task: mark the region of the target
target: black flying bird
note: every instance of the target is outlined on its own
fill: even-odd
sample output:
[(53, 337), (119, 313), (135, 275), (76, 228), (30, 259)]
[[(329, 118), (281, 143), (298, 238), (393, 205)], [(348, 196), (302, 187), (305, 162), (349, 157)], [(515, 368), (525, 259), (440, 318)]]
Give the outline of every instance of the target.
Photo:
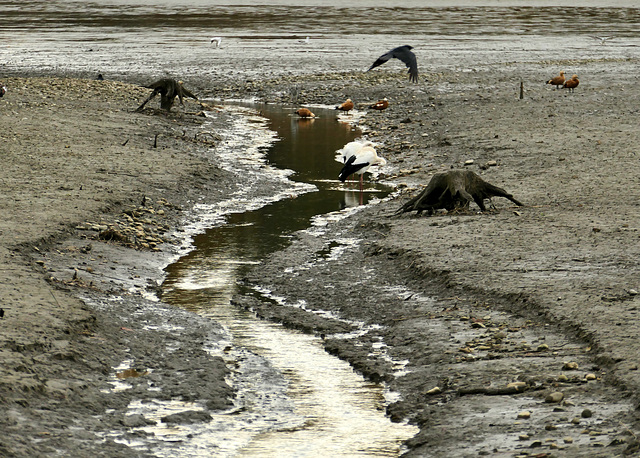
[(408, 69), (409, 77), (410, 81), (414, 82), (418, 82), (418, 72), (416, 56), (411, 50), (413, 46), (405, 45), (393, 49), (378, 58), (367, 71), (369, 71), (378, 66), (383, 64), (392, 58), (396, 58), (404, 62)]

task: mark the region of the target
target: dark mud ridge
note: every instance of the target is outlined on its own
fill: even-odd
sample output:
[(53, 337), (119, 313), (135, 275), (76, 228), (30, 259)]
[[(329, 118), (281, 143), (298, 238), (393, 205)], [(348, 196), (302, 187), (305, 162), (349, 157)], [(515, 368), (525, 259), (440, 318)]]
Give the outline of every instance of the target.
[[(388, 406), (387, 412), (393, 422), (407, 420), (420, 426), (420, 433), (406, 444), (411, 448), (406, 456), (457, 456), (541, 454), (535, 456), (614, 456), (633, 449), (636, 443), (630, 427), (633, 422), (631, 397), (606, 383), (608, 370), (594, 361), (588, 343), (560, 326), (548, 325), (525, 294), (498, 295), (478, 287), (471, 290), (456, 282), (448, 271), (425, 267), (417, 253), (389, 246), (384, 240), (390, 233), (385, 220), (392, 210), (387, 202), (336, 224), (330, 231), (320, 234), (300, 233), (290, 248), (271, 256), (245, 278), (245, 286), (269, 290), (266, 296), (249, 293), (234, 298), (234, 304), (254, 311), (258, 316), (322, 336), (327, 351), (349, 362), (360, 373), (375, 382), (384, 382), (402, 398)], [(287, 298), (285, 303), (269, 301), (269, 294)]]

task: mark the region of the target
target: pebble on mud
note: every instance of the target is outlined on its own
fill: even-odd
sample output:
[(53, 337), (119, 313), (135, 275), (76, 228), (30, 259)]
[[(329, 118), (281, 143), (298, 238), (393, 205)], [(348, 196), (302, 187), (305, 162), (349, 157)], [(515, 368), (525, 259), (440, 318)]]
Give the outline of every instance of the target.
[(574, 438), (567, 436), (569, 437), (564, 437), (563, 440), (565, 444), (572, 444), (574, 440), (572, 439)]
[(584, 418), (588, 418), (592, 417), (593, 413), (590, 409), (584, 409), (581, 414), (581, 417)]
[(585, 375), (585, 379), (588, 380), (596, 380), (597, 378), (597, 376), (596, 375), (592, 373), (589, 373)]
[(426, 392), (427, 395), (436, 395), (441, 393), (442, 391), (440, 387), (437, 386), (431, 389)]
[(521, 411), (523, 412), (519, 412), (517, 416), (518, 419), (529, 419), (531, 415), (531, 412), (529, 411)]
[(550, 403), (557, 403), (561, 402), (564, 398), (564, 394), (561, 392), (553, 392), (546, 396), (545, 401), (545, 402)]
[(563, 370), (578, 370), (579, 368), (579, 366), (577, 362), (565, 362), (563, 365)]
[(508, 384), (507, 383), (507, 388), (513, 388), (517, 390), (518, 391), (523, 391), (526, 389), (527, 385), (527, 383), (522, 381), (517, 381), (519, 382), (512, 382)]

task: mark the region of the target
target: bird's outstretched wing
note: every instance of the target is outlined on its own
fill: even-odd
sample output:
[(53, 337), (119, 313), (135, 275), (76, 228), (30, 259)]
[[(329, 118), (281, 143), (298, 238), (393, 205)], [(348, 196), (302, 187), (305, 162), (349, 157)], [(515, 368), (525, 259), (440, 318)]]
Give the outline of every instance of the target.
[(414, 82), (418, 82), (418, 75), (417, 60), (415, 54), (411, 51), (412, 47), (408, 45), (404, 45), (393, 49), (378, 58), (367, 71), (369, 71), (378, 66), (383, 64), (392, 58), (397, 58), (407, 65), (410, 81)]

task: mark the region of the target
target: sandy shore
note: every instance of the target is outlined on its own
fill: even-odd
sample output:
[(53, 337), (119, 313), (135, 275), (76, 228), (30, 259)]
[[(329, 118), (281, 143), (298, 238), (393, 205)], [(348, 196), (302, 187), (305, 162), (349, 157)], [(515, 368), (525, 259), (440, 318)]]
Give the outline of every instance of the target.
[[(387, 409), (393, 419), (408, 419), (421, 427), (421, 433), (409, 444), (412, 456), (512, 456), (531, 449), (559, 456), (616, 456), (636, 447), (639, 351), (635, 327), (638, 310), (638, 207), (636, 87), (625, 84), (624, 75), (634, 75), (637, 61), (534, 63), (479, 67), (472, 72), (443, 71), (425, 74), (419, 86), (406, 83), (404, 73), (391, 69), (367, 74), (321, 74), (295, 82), (306, 103), (334, 104), (348, 96), (360, 104), (388, 96), (392, 107), (364, 118), (368, 138), (383, 144), (378, 150), (389, 162), (386, 178), (415, 195), (436, 171), (465, 167), (513, 193), (526, 206), (518, 209), (502, 198), (494, 198), (495, 209), (480, 215), (472, 210), (452, 215), (390, 217), (406, 198), (386, 201), (336, 224), (321, 236), (300, 235), (291, 248), (271, 257), (247, 283), (263, 285), (293, 301), (305, 299), (311, 309), (332, 310), (345, 317), (383, 326), (352, 342), (331, 337), (334, 324), (282, 307), (267, 307), (248, 297), (237, 297), (234, 302), (287, 325), (325, 334), (327, 350), (345, 359), (369, 378), (386, 381), (404, 397)], [(0, 123), (5, 165), (0, 173), (5, 209), (0, 227), (0, 301), (5, 313), (0, 344), (0, 426), (4, 432), (0, 449), (5, 456), (40, 456), (70, 450), (106, 456), (130, 455), (125, 446), (102, 438), (101, 432), (132, 427), (123, 416), (130, 396), (144, 396), (141, 380), (131, 394), (104, 394), (115, 366), (130, 356), (158, 368), (152, 379), (174, 397), (206, 399), (211, 410), (228, 407), (232, 393), (224, 382), (225, 364), (188, 343), (220, 332), (215, 323), (199, 320), (177, 338), (193, 356), (194, 367), (211, 367), (198, 381), (174, 378), (178, 361), (150, 351), (169, 334), (133, 331), (131, 309), (141, 308), (145, 319), (168, 323), (194, 318), (168, 309), (159, 315), (136, 294), (131, 302), (105, 307), (104, 297), (131, 288), (143, 293), (160, 275), (153, 267), (171, 252), (168, 234), (194, 202), (224, 198), (219, 182), (236, 187), (235, 179), (211, 165), (201, 153), (209, 145), (193, 139), (201, 121), (196, 103), (169, 116), (133, 112), (148, 92), (122, 83), (42, 78), (7, 78)], [(345, 235), (363, 240), (357, 248), (304, 272), (294, 269)], [(253, 84), (252, 95), (271, 102), (291, 102), (281, 88), (295, 83), (285, 77)], [(543, 81), (565, 67), (585, 76), (574, 94), (544, 86)], [(382, 340), (395, 358), (409, 360), (407, 377), (395, 377), (393, 368), (371, 350)], [(375, 288), (400, 284), (406, 288), (398, 296)], [(525, 98), (520, 100), (514, 74), (524, 75)], [(553, 392), (561, 392), (564, 400), (544, 402)], [(612, 66), (622, 78), (612, 82), (607, 76)], [(242, 94), (240, 85), (228, 87), (225, 94)]]

